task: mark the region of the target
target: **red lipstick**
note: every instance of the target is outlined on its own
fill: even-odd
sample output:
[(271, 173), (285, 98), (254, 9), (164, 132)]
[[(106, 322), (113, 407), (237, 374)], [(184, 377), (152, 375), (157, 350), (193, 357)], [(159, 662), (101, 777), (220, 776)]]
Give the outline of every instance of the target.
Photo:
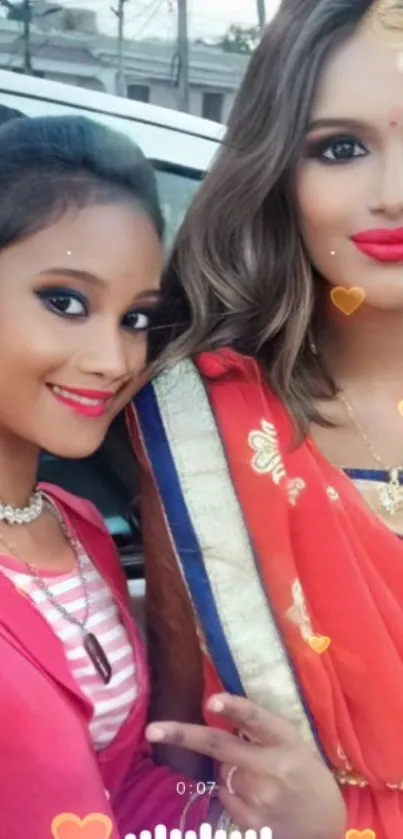
[(403, 228), (388, 229), (384, 228), (365, 231), (359, 233), (351, 237), (354, 243), (358, 249), (373, 260), (384, 263), (392, 263), (403, 262)]
[(76, 389), (58, 386), (59, 385), (48, 384), (48, 387), (54, 397), (60, 402), (81, 415), (90, 418), (97, 418), (102, 416), (107, 412), (110, 401), (115, 396), (114, 392), (83, 389)]

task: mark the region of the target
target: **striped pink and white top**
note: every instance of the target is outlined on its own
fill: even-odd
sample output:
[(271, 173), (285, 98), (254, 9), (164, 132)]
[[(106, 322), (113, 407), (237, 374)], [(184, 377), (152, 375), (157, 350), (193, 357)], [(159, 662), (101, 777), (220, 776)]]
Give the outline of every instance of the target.
[[(94, 711), (89, 727), (94, 747), (99, 750), (107, 746), (114, 738), (130, 712), (138, 694), (134, 656), (126, 631), (120, 619), (118, 607), (109, 588), (85, 552), (81, 548), (82, 566), (86, 577), (90, 603), (90, 615), (85, 629), (94, 633), (102, 646), (112, 667), (112, 678), (106, 686), (95, 669), (82, 644), (82, 634), (78, 626), (68, 621), (53, 605), (29, 573), (22, 570), (26, 566), (18, 560), (7, 556), (0, 556), (0, 569), (15, 585), (21, 593), (29, 596), (62, 641), (71, 670), (82, 691), (93, 705)], [(81, 581), (77, 571), (65, 574), (41, 574), (47, 586), (53, 593), (58, 602), (72, 615), (80, 620), (84, 620), (85, 604)]]

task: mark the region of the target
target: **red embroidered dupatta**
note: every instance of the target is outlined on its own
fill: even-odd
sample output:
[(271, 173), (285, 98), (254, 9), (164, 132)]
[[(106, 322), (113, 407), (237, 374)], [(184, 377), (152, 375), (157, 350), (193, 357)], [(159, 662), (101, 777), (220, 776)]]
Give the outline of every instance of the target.
[[(231, 474), (260, 566), (265, 589), (293, 664), (303, 696), (330, 764), (351, 782), (356, 775), (367, 786), (342, 785), (350, 815), (348, 839), (401, 839), (403, 835), (403, 543), (372, 513), (349, 478), (326, 461), (310, 439), (292, 450), (293, 428), (288, 413), (266, 385), (257, 363), (229, 353), (201, 355), (197, 362), (214, 413)], [(209, 661), (206, 665), (207, 694), (220, 686)], [(255, 642), (265, 644), (262, 637)]]

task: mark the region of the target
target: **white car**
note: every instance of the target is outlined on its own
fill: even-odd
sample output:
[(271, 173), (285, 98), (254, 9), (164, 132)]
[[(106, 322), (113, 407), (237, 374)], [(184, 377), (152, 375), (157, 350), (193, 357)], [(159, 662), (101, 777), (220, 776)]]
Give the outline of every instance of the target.
[(157, 173), (160, 195), (170, 237), (176, 231), (189, 204), (217, 150), (224, 130), (219, 124), (180, 112), (77, 87), (44, 80), (18, 73), (0, 70), (0, 104), (18, 110), (31, 117), (48, 115), (81, 114), (107, 125), (132, 138), (154, 164)]
[[(175, 111), (33, 77), (0, 70), (0, 105), (21, 112), (29, 117), (50, 115), (81, 114), (105, 124), (131, 137), (153, 163), (157, 174), (160, 197), (167, 225), (168, 239), (172, 239), (220, 144), (225, 128), (216, 123)], [(119, 476), (119, 463), (112, 472), (103, 448), (92, 457), (81, 461), (60, 460), (44, 453), (39, 477), (92, 500), (102, 512), (119, 549), (132, 593), (141, 593), (143, 586), (143, 570), (140, 527), (133, 499), (137, 487), (124, 485)], [(125, 427), (120, 416), (116, 422), (113, 433), (119, 439), (125, 435)], [(126, 453), (122, 449), (122, 460)]]

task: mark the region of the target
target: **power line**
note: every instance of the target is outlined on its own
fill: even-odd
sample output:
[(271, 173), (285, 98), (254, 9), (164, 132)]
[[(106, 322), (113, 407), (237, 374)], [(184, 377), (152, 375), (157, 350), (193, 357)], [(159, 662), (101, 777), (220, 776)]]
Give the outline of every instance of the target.
[[(156, 0), (148, 5), (147, 9), (143, 9), (142, 15), (145, 11), (150, 13), (145, 22), (141, 24), (141, 27), (135, 33), (131, 35), (131, 39), (136, 39), (140, 38), (143, 33), (149, 25), (155, 18), (160, 11), (164, 0)], [(138, 18), (141, 15), (137, 15)], [(133, 20), (130, 21), (132, 24)]]

